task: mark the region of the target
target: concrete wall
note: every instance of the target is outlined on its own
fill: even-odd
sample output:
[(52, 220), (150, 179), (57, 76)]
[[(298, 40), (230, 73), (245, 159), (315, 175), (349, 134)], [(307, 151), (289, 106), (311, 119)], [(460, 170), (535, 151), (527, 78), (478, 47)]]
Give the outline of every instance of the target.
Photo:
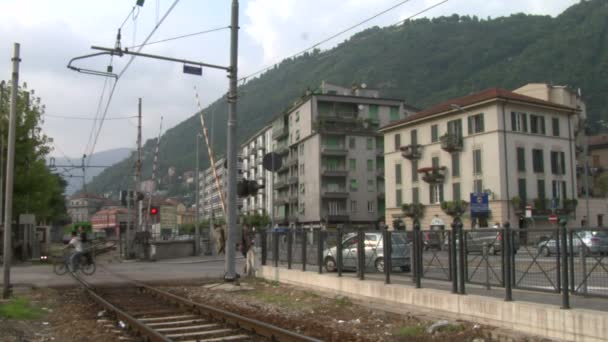
[(334, 275), (325, 275), (309, 272), (262, 266), (259, 275), (267, 279), (350, 296), (358, 300), (363, 299), (394, 304), (398, 303), (413, 306), (419, 309), (433, 311), (435, 315), (443, 313), (467, 320), (547, 337), (575, 341), (594, 342), (605, 341), (608, 334), (608, 313), (591, 310), (575, 309), (563, 310), (556, 306), (517, 301), (507, 302), (494, 298), (471, 295), (455, 295), (444, 291), (429, 289), (417, 289), (400, 285), (386, 285), (381, 282), (343, 277), (339, 278)]
[(150, 256), (151, 260), (159, 260), (177, 258), (192, 256), (194, 255), (194, 240), (185, 240), (183, 241), (156, 241), (150, 243)]

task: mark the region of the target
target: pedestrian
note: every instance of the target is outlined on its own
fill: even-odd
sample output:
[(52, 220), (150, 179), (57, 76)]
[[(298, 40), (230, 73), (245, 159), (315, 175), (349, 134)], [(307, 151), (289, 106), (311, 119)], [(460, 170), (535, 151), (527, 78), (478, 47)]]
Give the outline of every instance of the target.
[(254, 276), (254, 260), (255, 258), (253, 232), (249, 226), (250, 225), (244, 225), (242, 230), (241, 247), (241, 251), (243, 256), (246, 260), (243, 271), (244, 275), (249, 276)]
[(226, 240), (224, 226), (219, 225), (215, 225), (214, 230), (214, 234), (216, 238), (217, 254), (224, 254), (225, 252), (225, 244)]
[(88, 238), (87, 233), (85, 230), (84, 226), (80, 225), (77, 228), (79, 235), (80, 240), (82, 244), (83, 254), (83, 256), (86, 260), (89, 265), (93, 263), (92, 259), (90, 242)]

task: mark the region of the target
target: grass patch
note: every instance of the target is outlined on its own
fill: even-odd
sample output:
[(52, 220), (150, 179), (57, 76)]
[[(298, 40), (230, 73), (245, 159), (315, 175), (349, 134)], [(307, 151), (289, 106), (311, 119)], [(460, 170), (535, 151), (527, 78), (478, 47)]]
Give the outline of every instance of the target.
[(299, 305), (293, 298), (287, 295), (283, 294), (275, 294), (263, 292), (253, 291), (244, 294), (250, 295), (255, 298), (266, 303), (273, 304), (281, 306), (292, 307)]
[(13, 297), (10, 301), (0, 304), (0, 317), (4, 318), (13, 319), (25, 319), (23, 320), (37, 319), (43, 316), (45, 312), (42, 309), (31, 304), (27, 299), (19, 297)]
[(343, 296), (337, 296), (334, 298), (336, 306), (341, 307), (345, 307), (352, 306), (353, 304), (351, 300), (347, 297)]
[(446, 326), (439, 329), (439, 331), (443, 332), (452, 333), (457, 333), (465, 330), (467, 328), (462, 324), (450, 324)]
[(425, 327), (420, 325), (416, 325), (414, 326), (407, 326), (398, 328), (393, 331), (393, 335), (395, 336), (404, 337), (418, 337), (423, 335), (426, 333), (425, 328)]

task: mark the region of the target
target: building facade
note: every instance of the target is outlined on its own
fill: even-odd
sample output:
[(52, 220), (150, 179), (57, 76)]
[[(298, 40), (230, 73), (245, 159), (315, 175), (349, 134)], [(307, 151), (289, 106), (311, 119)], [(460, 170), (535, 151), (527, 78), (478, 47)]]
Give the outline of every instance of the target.
[(272, 151), (272, 126), (268, 125), (259, 131), (241, 145), (240, 150), (240, 155), (242, 156), (243, 176), (244, 179), (256, 181), (259, 184), (265, 187), (259, 190), (256, 196), (249, 196), (243, 200), (242, 214), (249, 215), (257, 214), (270, 216), (272, 212), (273, 193), (271, 184), (272, 182), (272, 172), (266, 170), (263, 166), (263, 159), (266, 154)]
[[(385, 155), (385, 170), (387, 207), (386, 220), (390, 224), (395, 220), (404, 220), (410, 227), (413, 221), (404, 218), (403, 203), (420, 203), (425, 205), (425, 214), (421, 221), (422, 228), (428, 228), (432, 217), (436, 214), (449, 223), (452, 219), (439, 208), (442, 201), (462, 200), (469, 201), (471, 193), (488, 193), (490, 212), (489, 216), (481, 218), (473, 223), (485, 227), (489, 222), (518, 222), (525, 204), (534, 206), (536, 227), (548, 224), (546, 210), (558, 202), (558, 209), (577, 197), (576, 186), (575, 128), (580, 110), (575, 107), (528, 96), (502, 89), (492, 88), (478, 93), (450, 100), (382, 128), (386, 150)], [(465, 226), (472, 226), (469, 214), (464, 216)]]
[(361, 224), (377, 223), (379, 219), (384, 217), (384, 142), (377, 128), (399, 120), (414, 112), (414, 108), (405, 105), (402, 100), (381, 98), (378, 91), (361, 87), (345, 88), (322, 82), (320, 89), (313, 92), (308, 91), (272, 122), (272, 148), (281, 158), (283, 166), (273, 175), (274, 205), (274, 221), (278, 224), (292, 224), (315, 227), (340, 223)]
[(125, 208), (115, 208), (111, 209), (104, 209), (97, 212), (91, 216), (90, 220), (94, 231), (105, 231), (107, 239), (117, 240), (122, 234), (125, 234), (127, 225), (131, 220), (131, 225), (134, 230), (136, 223), (136, 214), (134, 210), (131, 210), (131, 215), (129, 215), (129, 211)]
[[(199, 202), (201, 215), (203, 220), (208, 220), (212, 217), (217, 218), (224, 218), (224, 206), (227, 199), (226, 189), (227, 187), (227, 178), (226, 159), (222, 157), (216, 160), (216, 164), (202, 172), (199, 178), (200, 188), (201, 193)], [(243, 165), (241, 156), (238, 156), (237, 163), (237, 182), (243, 179)], [(242, 200), (237, 197), (237, 212), (240, 213), (242, 209)], [(213, 169), (214, 167), (218, 178), (218, 183), (215, 178)], [(221, 202), (223, 197), (224, 203)], [(221, 190), (222, 196), (220, 194)]]
[(68, 199), (66, 207), (68, 214), (73, 222), (80, 222), (89, 221), (92, 215), (101, 209), (106, 199), (102, 197), (96, 195), (90, 194), (79, 194), (73, 196)]

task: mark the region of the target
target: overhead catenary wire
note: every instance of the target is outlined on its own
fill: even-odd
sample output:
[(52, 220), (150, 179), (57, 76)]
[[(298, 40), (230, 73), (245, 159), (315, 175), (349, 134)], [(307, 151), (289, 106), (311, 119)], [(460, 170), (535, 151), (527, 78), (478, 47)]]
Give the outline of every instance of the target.
[(137, 48), (143, 46), (147, 46), (160, 43), (191, 37), (208, 33), (210, 33), (227, 29), (229, 29), (229, 26), (222, 26), (224, 27), (220, 27), (192, 33), (177, 36), (156, 41), (145, 43), (147, 44), (135, 45), (127, 48), (130, 49)]
[[(45, 114), (45, 118), (53, 118), (71, 120), (96, 120), (96, 118), (86, 117), (71, 116), (55, 115)], [(105, 120), (125, 120), (130, 119), (137, 118), (137, 116), (126, 116), (124, 117), (106, 117)]]

